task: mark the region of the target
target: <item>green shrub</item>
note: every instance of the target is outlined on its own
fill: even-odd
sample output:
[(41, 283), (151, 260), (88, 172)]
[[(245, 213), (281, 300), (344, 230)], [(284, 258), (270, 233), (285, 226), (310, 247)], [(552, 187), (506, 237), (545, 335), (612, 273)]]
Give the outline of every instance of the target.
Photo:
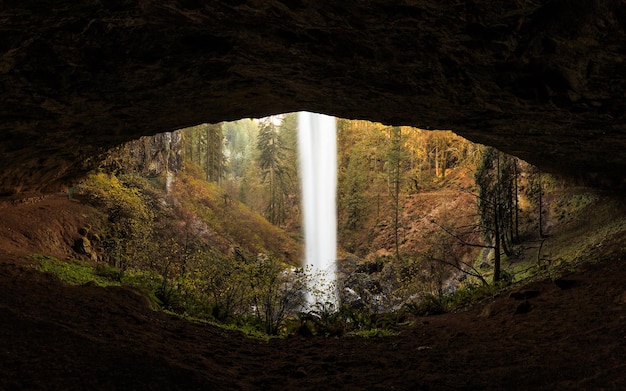
[(512, 284), (514, 280), (514, 274), (504, 270), (502, 270), (500, 276), (499, 286), (508, 286)]
[(161, 285), (155, 290), (154, 294), (157, 299), (159, 304), (164, 308), (168, 310), (172, 311), (176, 313), (185, 313), (185, 306), (183, 305), (183, 301), (178, 291), (172, 287), (165, 285)]
[(123, 273), (129, 267), (140, 267), (148, 262), (148, 258), (154, 253), (153, 227), (154, 211), (158, 206), (154, 193), (138, 186), (150, 186), (146, 181), (138, 177), (126, 176), (121, 180), (115, 176), (102, 173), (96, 173), (87, 177), (75, 188), (75, 192), (90, 203), (105, 210), (109, 217), (105, 232), (102, 232), (102, 250), (101, 257), (109, 264), (116, 267)]
[(446, 312), (446, 301), (443, 296), (438, 296), (431, 294), (426, 294), (422, 299), (422, 300), (416, 303), (408, 303), (404, 305), (404, 309), (410, 313), (420, 316), (424, 316), (437, 315)]
[(98, 263), (95, 267), (94, 274), (97, 276), (110, 281), (120, 283), (122, 282), (122, 272), (117, 268), (113, 266)]
[(313, 335), (336, 336), (340, 336), (344, 334), (349, 326), (346, 320), (346, 314), (345, 309), (338, 311), (333, 303), (327, 302), (329, 303), (318, 303), (314, 304), (311, 310), (299, 314), (298, 318), (300, 322), (300, 332), (305, 329)]
[(290, 333), (297, 333), (303, 335), (316, 335), (329, 337), (346, 335), (361, 336), (382, 336), (394, 334), (396, 328), (403, 320), (403, 316), (399, 313), (384, 313), (382, 314), (370, 312), (365, 308), (358, 308), (344, 304), (337, 308), (333, 303), (316, 303), (310, 311), (304, 312), (299, 314), (297, 319), (299, 323), (292, 323), (290, 329)]

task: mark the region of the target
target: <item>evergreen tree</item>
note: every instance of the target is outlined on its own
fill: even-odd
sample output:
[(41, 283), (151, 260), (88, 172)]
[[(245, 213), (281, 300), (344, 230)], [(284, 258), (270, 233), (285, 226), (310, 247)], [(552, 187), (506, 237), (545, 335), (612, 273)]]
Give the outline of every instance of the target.
[(365, 202), (365, 194), (367, 183), (366, 173), (364, 169), (364, 160), (361, 154), (361, 150), (355, 148), (350, 156), (348, 156), (347, 166), (339, 168), (339, 187), (338, 202), (340, 211), (342, 211), (345, 217), (343, 219), (345, 228), (351, 230), (358, 229), (361, 225), (364, 211), (366, 207)]
[(286, 218), (290, 219), (294, 217), (294, 213), (298, 214), (300, 204), (301, 194), (299, 183), (299, 174), (298, 135), (298, 126), (297, 113), (289, 113), (284, 115), (283, 120), (279, 129), (280, 137), (282, 141), (284, 156), (284, 169), (287, 174), (288, 187), (284, 190), (287, 192), (286, 207)]
[(182, 130), (184, 142), (184, 150), (185, 158), (195, 164), (202, 168), (208, 181), (219, 182), (223, 176), (225, 161), (223, 150), (223, 137), (221, 124), (204, 124), (188, 128)]
[(366, 251), (366, 247), (358, 247), (354, 240), (358, 237), (366, 221), (372, 216), (379, 216), (380, 209), (379, 194), (385, 192), (386, 180), (384, 173), (386, 149), (380, 147), (388, 142), (387, 131), (388, 127), (367, 121), (338, 119), (337, 124), (338, 159), (338, 192), (337, 196), (339, 239), (350, 252)]
[(502, 252), (511, 256), (511, 246), (515, 240), (515, 215), (517, 207), (517, 195), (514, 191), (517, 175), (514, 158), (509, 155), (505, 155), (493, 148), (487, 147), (484, 152), (482, 161), (475, 173), (475, 180), (479, 190), (478, 201), (478, 208), (484, 240), (494, 249), (494, 271), (493, 282), (499, 281), (501, 276), (500, 267)]
[(252, 162), (253, 152), (255, 148), (255, 142), (258, 132), (257, 122), (250, 119), (244, 119), (236, 121), (222, 123), (222, 131), (224, 135), (225, 143), (225, 149), (227, 157), (226, 169), (230, 180), (237, 181), (243, 178)]
[(540, 238), (545, 238), (546, 236), (543, 229), (544, 222), (543, 219), (544, 210), (543, 205), (543, 194), (544, 190), (543, 179), (543, 174), (541, 170), (537, 167), (533, 167), (530, 173), (529, 184), (530, 182), (530, 195), (531, 201), (535, 204), (537, 208), (538, 226), (538, 233)]
[(279, 131), (279, 127), (273, 123), (273, 118), (266, 118), (261, 123), (257, 141), (257, 148), (260, 153), (258, 159), (258, 164), (261, 171), (262, 178), (262, 183), (266, 184), (269, 194), (269, 198), (268, 203), (265, 209), (265, 216), (270, 222), (276, 225), (284, 223), (286, 214), (285, 207), (285, 198), (289, 193), (291, 186), (291, 181), (287, 167), (285, 163), (285, 147)]
[(205, 163), (204, 167), (207, 178), (208, 181), (215, 182), (219, 182), (223, 176), (224, 159), (223, 150), (223, 138), (221, 124), (206, 124), (204, 129), (206, 140)]

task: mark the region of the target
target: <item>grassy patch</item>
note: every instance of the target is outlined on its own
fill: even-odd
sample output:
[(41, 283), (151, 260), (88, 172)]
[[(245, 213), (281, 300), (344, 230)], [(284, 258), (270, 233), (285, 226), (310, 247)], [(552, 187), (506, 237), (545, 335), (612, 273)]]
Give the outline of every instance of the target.
[(33, 256), (34, 260), (38, 262), (36, 269), (44, 272), (48, 272), (54, 274), (62, 281), (70, 285), (81, 285), (90, 282), (102, 287), (111, 286), (117, 286), (121, 285), (119, 274), (115, 274), (110, 271), (99, 273), (96, 265), (84, 261), (76, 260), (63, 261), (53, 257), (37, 254)]
[(60, 260), (54, 257), (35, 254), (32, 258), (39, 263), (34, 266), (39, 271), (52, 273), (56, 276), (63, 282), (69, 285), (82, 285), (88, 283), (93, 283), (98, 286), (102, 287), (115, 286), (131, 286), (139, 289), (150, 298), (153, 303), (161, 304), (154, 294), (160, 283), (160, 277), (153, 273), (143, 271), (129, 270), (122, 274), (119, 269), (108, 265), (91, 263), (78, 260)]
[(346, 336), (366, 338), (379, 338), (396, 336), (401, 333), (391, 330), (382, 328), (383, 329), (375, 328), (370, 329), (354, 331), (346, 333)]

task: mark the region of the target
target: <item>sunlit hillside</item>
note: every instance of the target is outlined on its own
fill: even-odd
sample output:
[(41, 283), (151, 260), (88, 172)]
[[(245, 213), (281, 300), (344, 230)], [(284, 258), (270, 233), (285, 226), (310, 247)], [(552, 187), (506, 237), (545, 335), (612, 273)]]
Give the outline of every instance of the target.
[(109, 216), (105, 221), (94, 220), (90, 235), (94, 241), (93, 246), (99, 248), (98, 255), (102, 260), (118, 257), (117, 251), (121, 250), (127, 255), (129, 251), (145, 253), (140, 258), (160, 257), (171, 252), (183, 251), (190, 253), (197, 249), (205, 249), (224, 257), (232, 257), (235, 252), (249, 258), (270, 255), (287, 263), (296, 265), (300, 263), (301, 246), (285, 232), (273, 225), (241, 203), (233, 199), (216, 184), (205, 180), (193, 164), (188, 164), (187, 169), (174, 175), (166, 189), (165, 178), (152, 180), (133, 174), (116, 175), (100, 173), (89, 176), (75, 188), (73, 197), (97, 207)]
[(171, 189), (170, 197), (180, 218), (190, 218), (196, 222), (196, 232), (212, 246), (223, 254), (227, 255), (235, 248), (239, 248), (246, 256), (271, 255), (293, 265), (299, 265), (301, 260), (302, 252), (301, 244), (282, 229), (269, 223), (266, 219), (243, 204), (232, 198), (216, 183), (202, 179), (201, 174), (189, 164), (186, 170), (178, 174)]

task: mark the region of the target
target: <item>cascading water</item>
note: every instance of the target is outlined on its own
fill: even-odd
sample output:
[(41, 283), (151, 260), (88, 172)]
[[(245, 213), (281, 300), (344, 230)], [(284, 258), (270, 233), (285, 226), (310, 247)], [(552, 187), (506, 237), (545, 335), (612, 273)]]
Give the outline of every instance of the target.
[(304, 222), (305, 248), (305, 260), (307, 268), (312, 274), (313, 278), (309, 290), (308, 301), (310, 307), (317, 302), (337, 304), (336, 277), (336, 241), (337, 221), (336, 217), (337, 155), (335, 118), (327, 115), (305, 112), (299, 112), (298, 117), (298, 139)]

